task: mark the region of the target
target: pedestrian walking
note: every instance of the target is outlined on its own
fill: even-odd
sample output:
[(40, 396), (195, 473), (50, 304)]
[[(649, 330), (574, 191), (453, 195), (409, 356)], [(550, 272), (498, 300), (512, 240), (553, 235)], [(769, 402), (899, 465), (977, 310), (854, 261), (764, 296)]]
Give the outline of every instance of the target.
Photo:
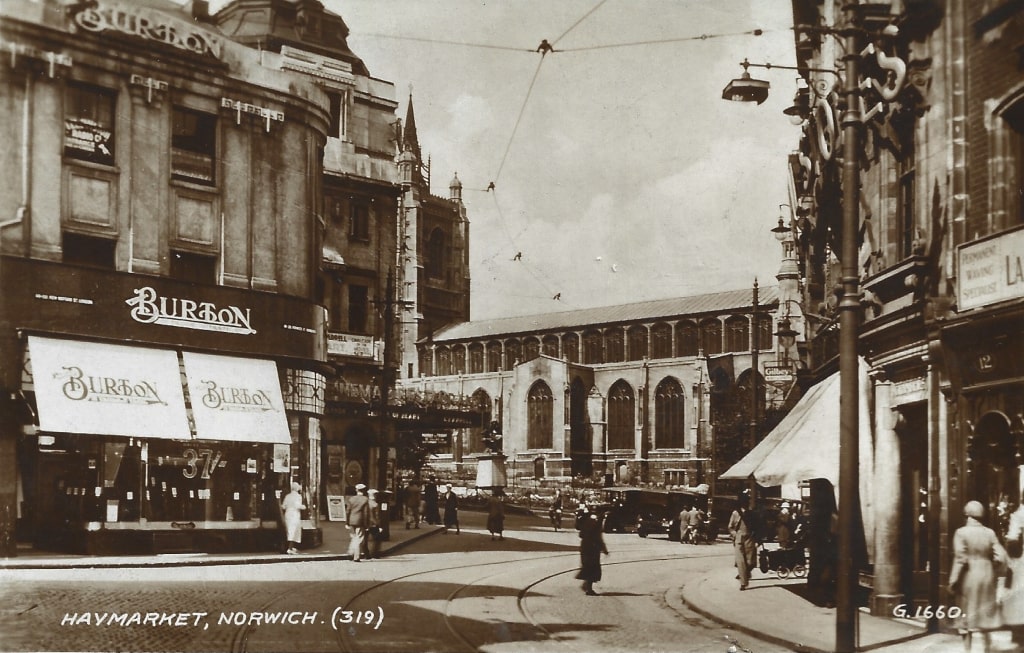
[(423, 518), (428, 524), (433, 525), (439, 524), (441, 521), (439, 509), (439, 496), (436, 476), (431, 476), (428, 483), (423, 487), (423, 499), (424, 505)]
[(287, 546), (286, 554), (298, 554), (298, 547), (301, 540), (301, 513), (306, 507), (301, 491), (302, 487), (298, 482), (291, 482), (291, 491), (283, 498), (281, 505), (286, 533)]
[(793, 539), (792, 535), (793, 527), (793, 521), (790, 512), (790, 503), (785, 501), (781, 505), (779, 513), (776, 522), (776, 539), (781, 549), (789, 549), (793, 547)]
[(576, 577), (583, 581), (582, 588), (586, 595), (597, 595), (593, 588), (593, 583), (600, 581), (602, 577), (601, 560), (601, 554), (608, 555), (608, 551), (604, 542), (600, 517), (595, 513), (590, 511), (586, 504), (582, 504), (577, 522), (580, 540), (580, 569)]
[(994, 531), (983, 524), (984, 508), (979, 501), (969, 501), (964, 508), (965, 524), (956, 530), (953, 537), (954, 560), (949, 577), (949, 588), (957, 597), (956, 603), (963, 613), (959, 626), (966, 653), (971, 650), (973, 634), (979, 631), (982, 635), (985, 653), (990, 650), (990, 631), (1000, 627), (1002, 622), (996, 598), (997, 588), (996, 578), (1005, 574), (1007, 556)]
[(444, 506), (444, 513), (443, 520), (444, 534), (447, 534), (449, 529), (453, 527), (456, 529), (456, 534), (460, 533), (458, 514), (458, 497), (453, 491), (451, 484), (447, 484), (445, 493), (441, 500)]
[(378, 557), (382, 532), (381, 529), (381, 519), (380, 508), (378, 500), (379, 491), (372, 488), (368, 490), (369, 521), (366, 534), (365, 547), (366, 558), (373, 558)]
[(420, 506), (422, 499), (422, 489), (414, 477), (406, 487), (405, 491), (406, 513), (406, 528), (419, 528), (420, 521), (421, 517)]
[(346, 517), (350, 538), (349, 552), (354, 562), (359, 562), (361, 558), (366, 536), (366, 530), (370, 523), (370, 513), (369, 500), (366, 492), (367, 485), (360, 483), (355, 486), (356, 494), (350, 497), (346, 504)]
[(1004, 625), (1011, 629), (1014, 643), (1020, 648), (1024, 648), (1024, 599), (1024, 531), (1024, 494), (1021, 495), (1021, 502), (1009, 517), (1007, 531), (1005, 539), (1005, 547), (1009, 557), (1007, 575), (1008, 581), (1005, 595), (1002, 601), (1002, 614)]
[(738, 577), (741, 591), (746, 590), (749, 584), (751, 569), (755, 567), (757, 562), (757, 545), (754, 528), (748, 507), (748, 494), (744, 492), (738, 496), (736, 507), (732, 513), (728, 525), (728, 529), (732, 537), (734, 549), (735, 565), (738, 571)]
[(496, 487), (489, 498), (488, 503), (487, 527), (493, 541), (497, 534), (498, 540), (503, 540), (504, 519), (505, 515), (504, 496), (504, 492), (502, 488)]

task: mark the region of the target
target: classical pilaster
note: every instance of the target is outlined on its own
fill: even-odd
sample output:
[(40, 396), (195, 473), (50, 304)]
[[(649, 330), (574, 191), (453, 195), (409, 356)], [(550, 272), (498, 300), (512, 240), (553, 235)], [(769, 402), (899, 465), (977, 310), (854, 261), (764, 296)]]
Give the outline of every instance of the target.
[(887, 380), (875, 378), (874, 384), (876, 425), (875, 432), (875, 462), (873, 482), (873, 508), (875, 520), (875, 551), (873, 593), (871, 599), (871, 613), (877, 615), (891, 616), (894, 607), (902, 601), (902, 594), (900, 590), (900, 540), (899, 535), (900, 513), (900, 450), (899, 441), (895, 428), (897, 417), (892, 407), (891, 398), (892, 383)]

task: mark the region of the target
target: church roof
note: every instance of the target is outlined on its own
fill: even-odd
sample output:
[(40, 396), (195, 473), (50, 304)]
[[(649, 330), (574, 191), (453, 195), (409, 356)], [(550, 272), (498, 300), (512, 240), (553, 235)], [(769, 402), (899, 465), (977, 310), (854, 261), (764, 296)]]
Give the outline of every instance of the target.
[[(478, 320), (456, 323), (439, 329), (431, 340), (437, 342), (468, 340), (519, 334), (526, 334), (588, 328), (608, 324), (698, 317), (736, 311), (741, 313), (748, 312), (752, 306), (752, 290), (742, 289), (682, 297), (535, 315)], [(778, 288), (773, 286), (759, 288), (759, 306), (775, 305), (778, 301)]]

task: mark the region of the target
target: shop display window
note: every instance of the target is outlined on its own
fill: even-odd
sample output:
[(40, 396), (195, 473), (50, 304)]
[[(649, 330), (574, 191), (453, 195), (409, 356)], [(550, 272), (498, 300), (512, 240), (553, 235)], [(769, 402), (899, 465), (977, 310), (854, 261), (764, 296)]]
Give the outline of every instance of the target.
[(64, 156), (106, 165), (113, 165), (115, 161), (114, 149), (115, 133), (114, 121), (116, 94), (111, 90), (76, 84), (68, 84), (65, 93), (64, 143)]
[(260, 519), (265, 496), (262, 479), (266, 477), (271, 445), (246, 443), (206, 442), (151, 441), (148, 445), (146, 464), (145, 508), (143, 517), (151, 521), (189, 522), (212, 521), (244, 521)]

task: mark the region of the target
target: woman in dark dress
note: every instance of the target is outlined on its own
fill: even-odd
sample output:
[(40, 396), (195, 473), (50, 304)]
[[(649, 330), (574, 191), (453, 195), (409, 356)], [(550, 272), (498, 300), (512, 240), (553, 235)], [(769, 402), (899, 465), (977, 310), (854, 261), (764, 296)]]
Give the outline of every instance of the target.
[(601, 554), (609, 555), (603, 539), (601, 521), (598, 515), (589, 511), (585, 505), (581, 506), (583, 511), (578, 521), (578, 526), (580, 541), (580, 549), (581, 567), (576, 577), (583, 581), (582, 588), (587, 595), (594, 595), (598, 594), (593, 590), (593, 583), (600, 581), (602, 577), (601, 562)]
[(503, 540), (504, 518), (504, 493), (501, 487), (496, 487), (493, 491), (488, 501), (488, 507), (487, 528), (491, 535), (491, 539), (494, 540), (496, 534), (499, 539)]

